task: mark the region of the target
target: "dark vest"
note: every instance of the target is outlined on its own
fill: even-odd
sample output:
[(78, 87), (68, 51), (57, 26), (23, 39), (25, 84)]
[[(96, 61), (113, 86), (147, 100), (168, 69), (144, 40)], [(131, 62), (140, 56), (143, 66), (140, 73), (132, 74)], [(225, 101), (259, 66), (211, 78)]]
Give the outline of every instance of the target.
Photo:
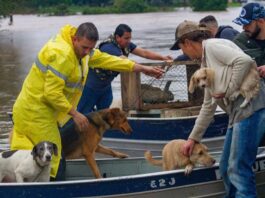
[(255, 39), (252, 39), (247, 35), (243, 32), (237, 36), (235, 37), (234, 42), (236, 44), (247, 54), (252, 58), (255, 59), (256, 62), (258, 66), (265, 65), (265, 49), (262, 49)]
[[(108, 79), (109, 78), (115, 78), (119, 73), (119, 72), (108, 70), (103, 69), (99, 68), (94, 68), (95, 73), (99, 79), (104, 80)], [(113, 43), (115, 45), (119, 48), (121, 49), (123, 55), (127, 57), (129, 56), (130, 51), (127, 47), (123, 49), (119, 46), (115, 39), (113, 34), (106, 39), (101, 42), (98, 46), (99, 50), (103, 45), (110, 43)]]

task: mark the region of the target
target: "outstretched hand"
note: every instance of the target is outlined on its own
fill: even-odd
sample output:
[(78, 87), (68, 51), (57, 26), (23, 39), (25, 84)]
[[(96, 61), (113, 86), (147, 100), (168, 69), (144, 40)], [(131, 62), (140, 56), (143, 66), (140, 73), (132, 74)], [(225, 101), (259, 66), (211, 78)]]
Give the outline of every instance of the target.
[(155, 67), (143, 66), (144, 68), (143, 73), (146, 75), (157, 78), (157, 79), (161, 78), (165, 71), (160, 67)]

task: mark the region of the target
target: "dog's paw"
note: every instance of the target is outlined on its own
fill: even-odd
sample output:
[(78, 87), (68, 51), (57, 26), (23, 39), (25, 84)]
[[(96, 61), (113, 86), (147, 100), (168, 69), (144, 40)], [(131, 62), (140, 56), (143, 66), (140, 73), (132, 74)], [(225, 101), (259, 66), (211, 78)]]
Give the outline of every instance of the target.
[(185, 167), (185, 172), (184, 172), (186, 176), (190, 174), (191, 173), (193, 169), (193, 165), (190, 164)]
[(234, 101), (240, 94), (240, 93), (241, 92), (237, 91), (233, 93), (229, 98), (230, 101)]
[(121, 158), (126, 158), (130, 157), (126, 154), (117, 152), (116, 155), (116, 157)]

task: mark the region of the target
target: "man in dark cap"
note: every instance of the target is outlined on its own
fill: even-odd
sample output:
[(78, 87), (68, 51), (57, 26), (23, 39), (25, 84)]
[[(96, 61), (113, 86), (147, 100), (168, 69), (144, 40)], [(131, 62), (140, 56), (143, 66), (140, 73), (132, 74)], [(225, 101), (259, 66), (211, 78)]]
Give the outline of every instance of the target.
[(265, 8), (259, 4), (257, 3), (249, 3), (244, 6), (243, 6), (241, 11), (240, 16), (233, 20), (233, 22), (239, 25), (243, 26), (244, 31), (237, 36), (235, 37), (234, 41), (241, 49), (255, 60), (258, 66), (258, 71), (259, 69), (260, 74), (264, 79), (265, 75)]

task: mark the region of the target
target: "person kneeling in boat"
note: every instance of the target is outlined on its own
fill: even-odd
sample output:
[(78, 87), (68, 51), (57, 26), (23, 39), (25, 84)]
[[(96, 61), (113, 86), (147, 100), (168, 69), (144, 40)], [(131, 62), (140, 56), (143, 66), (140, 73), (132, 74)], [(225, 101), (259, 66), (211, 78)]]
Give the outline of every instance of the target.
[[(228, 98), (234, 92), (238, 90), (244, 77), (248, 71), (256, 62), (253, 60), (231, 41), (223, 39), (207, 39), (211, 37), (209, 29), (191, 21), (184, 21), (176, 28), (176, 41), (173, 46), (181, 50), (192, 59), (199, 59), (202, 63), (201, 67), (209, 67), (217, 71), (215, 77), (215, 86), (211, 89), (205, 89), (204, 99), (203, 104), (192, 131), (187, 141), (182, 148), (185, 155), (190, 155), (196, 142), (199, 142), (213, 118), (217, 105), (221, 107), (229, 116), (229, 121), (222, 156), (220, 162), (220, 172), (224, 182), (226, 191), (226, 197), (246, 197), (248, 198), (257, 197), (255, 181), (255, 176), (252, 167), (255, 161), (258, 146), (265, 132), (265, 105), (264, 101), (265, 95), (265, 85), (264, 80), (260, 80), (260, 89), (258, 95), (250, 101), (250, 103), (244, 108), (239, 108), (244, 99), (240, 94), (234, 101), (229, 101), (228, 105), (225, 105), (223, 100), (219, 99)], [(212, 104), (212, 96), (216, 99), (216, 103)]]

